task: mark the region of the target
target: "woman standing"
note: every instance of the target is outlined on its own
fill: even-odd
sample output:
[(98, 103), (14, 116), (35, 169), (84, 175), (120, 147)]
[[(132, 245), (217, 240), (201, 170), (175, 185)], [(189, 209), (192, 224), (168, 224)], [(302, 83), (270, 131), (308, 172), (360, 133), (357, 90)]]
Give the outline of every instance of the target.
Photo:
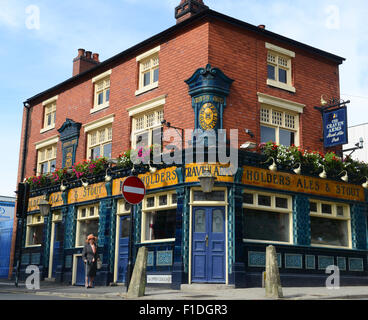
[[(82, 256), (84, 262), (86, 267), (86, 271), (85, 286), (87, 288), (93, 288), (93, 283), (95, 275), (96, 277), (97, 266), (97, 262), (98, 256), (97, 251), (96, 238), (93, 234), (89, 234), (87, 238), (86, 244), (83, 249)], [(89, 278), (89, 283), (88, 281)]]

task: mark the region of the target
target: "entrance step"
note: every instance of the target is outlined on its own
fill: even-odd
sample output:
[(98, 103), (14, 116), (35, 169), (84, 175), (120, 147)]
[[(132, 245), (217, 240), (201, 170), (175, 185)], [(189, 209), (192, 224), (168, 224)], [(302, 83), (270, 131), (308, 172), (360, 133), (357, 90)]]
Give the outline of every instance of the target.
[(181, 291), (189, 292), (198, 291), (202, 291), (200, 292), (207, 291), (225, 290), (230, 289), (235, 289), (235, 285), (218, 284), (214, 284), (202, 283), (204, 284), (198, 283), (194, 283), (196, 284), (181, 284)]

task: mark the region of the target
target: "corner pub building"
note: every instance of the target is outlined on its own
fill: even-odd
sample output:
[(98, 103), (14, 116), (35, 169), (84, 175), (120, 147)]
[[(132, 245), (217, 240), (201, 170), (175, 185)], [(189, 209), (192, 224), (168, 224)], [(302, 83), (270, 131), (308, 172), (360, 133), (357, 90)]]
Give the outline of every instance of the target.
[[(209, 129), (239, 129), (239, 143), (235, 146), (240, 164), (234, 172), (221, 163), (209, 163), (210, 171), (217, 179), (210, 193), (203, 193), (199, 180), (207, 164), (192, 162), (156, 166), (156, 171), (137, 166), (136, 171), (145, 184), (147, 193), (141, 205), (130, 206), (123, 198), (121, 184), (131, 173), (131, 168), (114, 167), (97, 175), (87, 177), (88, 186), (81, 185), (87, 180), (66, 180), (31, 190), (27, 216), (16, 220), (14, 227), (12, 260), (14, 267), (8, 276), (14, 276), (21, 242), (20, 277), (24, 278), (27, 265), (39, 265), (43, 278), (75, 285), (83, 285), (84, 271), (81, 254), (86, 236), (93, 232), (98, 238), (98, 251), (104, 264), (97, 273), (96, 284), (123, 283), (126, 279), (130, 240), (133, 264), (139, 247), (148, 247), (147, 285), (166, 285), (178, 290), (182, 284), (217, 283), (239, 287), (256, 287), (262, 285), (262, 273), (265, 269), (265, 248), (270, 244), (276, 246), (282, 286), (324, 286), (327, 277), (326, 266), (335, 265), (340, 269), (341, 285), (367, 285), (367, 229), (366, 210), (367, 194), (361, 185), (344, 182), (338, 177), (319, 178), (310, 174), (305, 167), (299, 175), (279, 167), (277, 171), (271, 171), (264, 155), (241, 149), (240, 145), (248, 140), (258, 144), (272, 139), (278, 144), (299, 146), (304, 149), (327, 152), (321, 140), (323, 133), (321, 113), (313, 107), (320, 105), (321, 94), (339, 98), (339, 65), (343, 63), (343, 58), (271, 32), (264, 25), (254, 26), (209, 9), (203, 1), (182, 0), (175, 10), (176, 25), (100, 63), (98, 54), (80, 49), (73, 63), (73, 77), (27, 100), (24, 108), (18, 181), (60, 168), (69, 168), (83, 160), (102, 156), (115, 159), (124, 151), (136, 148), (138, 140), (151, 145), (154, 129), (160, 128), (164, 134), (170, 125), (177, 130), (191, 128), (204, 132)], [(38, 203), (47, 198), (52, 208), (47, 216), (41, 216)], [(174, 141), (174, 145), (181, 149), (181, 143)], [(168, 150), (164, 140), (163, 154)]]

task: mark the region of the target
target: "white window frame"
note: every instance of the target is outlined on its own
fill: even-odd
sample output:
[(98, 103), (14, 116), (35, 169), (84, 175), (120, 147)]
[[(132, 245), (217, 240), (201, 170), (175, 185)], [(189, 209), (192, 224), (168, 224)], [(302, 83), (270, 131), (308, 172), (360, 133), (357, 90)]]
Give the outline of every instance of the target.
[[(106, 102), (106, 94), (109, 89), (111, 95), (111, 77), (112, 70), (109, 70), (97, 76), (92, 79), (92, 82), (94, 86), (94, 102), (93, 107), (90, 111), (91, 114), (104, 109), (108, 108), (110, 104), (110, 97), (108, 102), (107, 100)], [(102, 104), (98, 104), (98, 97), (100, 93), (103, 93), (103, 102)]]
[[(152, 134), (154, 129), (162, 128), (163, 126), (160, 121), (164, 119), (164, 106), (166, 102), (166, 94), (132, 107), (128, 109), (129, 115), (132, 119), (131, 144), (133, 149), (137, 147), (137, 142), (136, 136), (143, 133), (148, 132), (148, 144), (151, 145), (153, 141), (152, 140)], [(153, 114), (155, 119), (153, 125), (148, 125), (149, 116)], [(140, 120), (143, 124), (143, 127), (138, 126)]]
[[(145, 196), (142, 206), (142, 211), (141, 234), (141, 243), (151, 243), (170, 242), (174, 242), (175, 238), (162, 239), (156, 240), (145, 240), (146, 231), (147, 215), (152, 212), (157, 212), (158, 215), (160, 211), (169, 210), (173, 210), (177, 208), (177, 202), (173, 204), (173, 194), (176, 194), (176, 191), (168, 191), (170, 192), (165, 192), (154, 194), (150, 194)], [(167, 205), (159, 205), (159, 197), (167, 195)], [(154, 204), (151, 208), (147, 206), (147, 202), (149, 198), (154, 198)]]
[[(57, 144), (59, 140), (59, 136), (54, 136), (52, 137), (39, 142), (36, 142), (35, 145), (37, 153), (37, 175), (41, 174), (41, 165), (44, 163), (48, 162), (48, 172), (44, 172), (47, 173), (53, 172), (51, 170), (51, 162), (57, 159)], [(52, 154), (50, 158), (42, 158), (41, 156), (44, 151), (47, 156), (47, 150), (51, 148), (52, 150)], [(56, 166), (55, 164), (55, 168), (56, 170)]]
[[(138, 84), (138, 89), (135, 93), (135, 95), (138, 95), (158, 87), (160, 81), (153, 82), (153, 74), (155, 69), (160, 69), (159, 54), (160, 50), (160, 46), (158, 46), (138, 56), (136, 59), (138, 66), (139, 79)], [(150, 71), (150, 84), (144, 87), (144, 74), (148, 71)], [(149, 62), (150, 63), (150, 67), (146, 69), (144, 65)], [(158, 61), (156, 65), (156, 60)]]
[[(40, 131), (40, 133), (43, 133), (47, 131), (51, 130), (55, 128), (56, 118), (56, 112), (58, 96), (53, 97), (47, 100), (42, 103), (43, 109), (43, 127)], [(48, 125), (48, 115), (51, 114), (51, 123), (52, 124)]]
[[(344, 203), (325, 201), (311, 198), (309, 202), (313, 202), (317, 204), (317, 212), (310, 211), (310, 217), (315, 217), (323, 219), (330, 219), (335, 220), (346, 221), (347, 225), (347, 229), (348, 235), (347, 234), (348, 242), (348, 246), (325, 245), (325, 244), (311, 244), (311, 246), (316, 247), (339, 248), (350, 249), (352, 248), (351, 229), (351, 218), (350, 207), (348, 204)], [(332, 210), (332, 214), (324, 213), (322, 211), (322, 204), (330, 205)], [(337, 215), (337, 207), (340, 206), (344, 208), (344, 215), (342, 216)]]
[(38, 247), (42, 246), (42, 244), (32, 245), (29, 244), (30, 231), (31, 227), (35, 226), (44, 225), (44, 217), (42, 217), (40, 213), (35, 213), (37, 214), (27, 215), (26, 240), (25, 247)]
[[(295, 87), (292, 84), (292, 58), (295, 58), (295, 52), (288, 50), (272, 44), (265, 42), (265, 46), (267, 50), (267, 65), (271, 65), (275, 67), (275, 80), (267, 78), (267, 85), (268, 85), (289, 91), (295, 93), (296, 91)], [(279, 69), (286, 70), (287, 76), (287, 83), (280, 82), (278, 79), (279, 75)], [(286, 60), (287, 65), (281, 64), (279, 63), (279, 59)], [(275, 59), (274, 61), (270, 61), (269, 57), (270, 53)]]
[[(293, 228), (292, 217), (293, 213), (292, 202), (292, 197), (288, 195), (282, 194), (264, 192), (260, 192), (252, 190), (244, 190), (242, 194), (253, 194), (253, 204), (242, 203), (242, 209), (253, 209), (257, 210), (273, 212), (277, 213), (286, 214), (289, 216), (289, 242), (267, 240), (247, 239), (243, 238), (243, 242), (267, 243), (284, 244), (293, 244)], [(271, 197), (271, 206), (258, 205), (258, 195)], [(288, 209), (276, 207), (276, 197), (286, 198), (288, 202)], [(245, 214), (243, 211), (243, 215)]]
[[(91, 205), (90, 205), (78, 207), (77, 212), (77, 222), (76, 226), (75, 243), (75, 247), (77, 248), (82, 247), (85, 245), (85, 241), (81, 244), (78, 242), (80, 237), (80, 223), (84, 221), (91, 220), (97, 220), (99, 224), (99, 205), (97, 204), (93, 204)], [(94, 207), (94, 212), (93, 216), (90, 216), (87, 212), (90, 212), (90, 208)], [(85, 217), (82, 217), (82, 213), (83, 209), (86, 209), (86, 215)], [(99, 235), (95, 235), (96, 237)]]
[[(260, 104), (260, 126), (265, 126), (275, 128), (275, 142), (279, 144), (279, 128), (294, 132), (295, 136), (294, 143), (295, 147), (300, 145), (300, 116), (304, 111), (305, 105), (292, 101), (272, 96), (258, 92), (258, 101)], [(282, 113), (282, 121), (281, 125), (275, 124), (273, 122), (272, 115), (273, 111)], [(293, 116), (294, 118), (294, 129), (286, 125), (286, 115)], [(263, 108), (269, 110), (269, 122), (263, 121), (261, 113)]]
[[(87, 144), (86, 158), (90, 160), (91, 154), (91, 150), (95, 147), (100, 145), (100, 157), (104, 156), (103, 155), (103, 146), (111, 143), (112, 145), (113, 123), (115, 115), (112, 114), (87, 124), (83, 125), (86, 134)], [(105, 139), (100, 144), (100, 131), (105, 130)], [(97, 133), (96, 134), (96, 143), (92, 143), (91, 139), (93, 134)], [(111, 127), (111, 135), (109, 136), (110, 129)]]

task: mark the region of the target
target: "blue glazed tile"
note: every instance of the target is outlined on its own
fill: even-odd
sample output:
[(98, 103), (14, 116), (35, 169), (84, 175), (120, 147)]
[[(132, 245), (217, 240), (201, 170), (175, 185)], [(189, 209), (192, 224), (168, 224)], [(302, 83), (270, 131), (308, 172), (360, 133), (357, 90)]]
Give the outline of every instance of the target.
[(21, 264), (24, 265), (28, 265), (30, 262), (30, 254), (23, 254), (21, 260)]
[(285, 268), (291, 268), (302, 269), (302, 255), (300, 254), (286, 254), (285, 252)]
[[(259, 252), (249, 251), (248, 254), (248, 266), (253, 267), (265, 267), (266, 265), (266, 256), (265, 252)], [(281, 261), (282, 261), (281, 257), (281, 253), (277, 253), (278, 266), (280, 269), (282, 265)]]
[(154, 264), (154, 253), (153, 251), (149, 251), (147, 257), (147, 266), (153, 266)]
[(39, 253), (35, 253), (31, 255), (31, 264), (35, 265), (40, 264), (40, 262), (41, 254)]
[(364, 271), (363, 263), (363, 259), (361, 258), (349, 258), (349, 270), (352, 271)]
[(313, 255), (306, 255), (305, 257), (305, 261), (306, 269), (315, 269), (315, 256)]
[(337, 265), (341, 272), (342, 271), (346, 271), (346, 258), (344, 257), (337, 257)]
[(172, 261), (173, 255), (171, 250), (169, 251), (157, 251), (156, 258), (156, 265), (159, 266), (170, 266), (172, 265)]
[(319, 270), (323, 270), (327, 268), (330, 265), (334, 265), (334, 257), (328, 256), (318, 256), (318, 268)]
[(72, 266), (72, 257), (73, 256), (69, 255), (65, 257), (65, 268), (71, 268)]

